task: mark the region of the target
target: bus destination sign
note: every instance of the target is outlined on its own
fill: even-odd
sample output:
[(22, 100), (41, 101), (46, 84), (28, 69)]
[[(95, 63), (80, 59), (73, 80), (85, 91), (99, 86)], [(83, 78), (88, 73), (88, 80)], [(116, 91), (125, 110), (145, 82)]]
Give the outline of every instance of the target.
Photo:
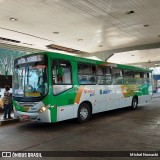
[(34, 62), (43, 61), (44, 59), (44, 55), (32, 55), (34, 56), (29, 56), (20, 58), (17, 60), (17, 64), (21, 64)]

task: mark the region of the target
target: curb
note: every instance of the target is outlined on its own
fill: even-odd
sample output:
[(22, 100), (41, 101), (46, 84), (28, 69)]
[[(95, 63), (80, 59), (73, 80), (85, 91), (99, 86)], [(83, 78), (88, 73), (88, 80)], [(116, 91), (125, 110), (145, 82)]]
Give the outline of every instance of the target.
[(0, 120), (0, 126), (4, 125), (9, 124), (20, 122), (20, 119), (9, 119), (7, 120)]

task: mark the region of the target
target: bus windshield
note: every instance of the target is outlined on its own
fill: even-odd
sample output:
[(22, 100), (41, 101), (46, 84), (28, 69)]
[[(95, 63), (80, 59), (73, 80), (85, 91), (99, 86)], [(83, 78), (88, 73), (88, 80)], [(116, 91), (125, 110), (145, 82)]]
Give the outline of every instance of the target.
[(18, 97), (39, 97), (44, 96), (46, 95), (48, 90), (47, 83), (47, 69), (46, 71), (47, 66), (45, 65), (39, 64), (37, 62), (35, 66), (35, 64), (33, 65), (29, 64), (31, 65), (19, 66), (15, 67), (13, 75), (13, 96)]

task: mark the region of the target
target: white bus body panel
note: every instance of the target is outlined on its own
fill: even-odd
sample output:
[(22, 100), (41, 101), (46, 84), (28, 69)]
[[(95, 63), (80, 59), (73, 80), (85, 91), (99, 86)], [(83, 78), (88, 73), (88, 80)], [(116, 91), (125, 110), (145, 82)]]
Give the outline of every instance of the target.
[[(128, 97), (124, 97), (123, 93), (122, 92), (121, 85), (107, 85), (109, 86), (103, 85), (85, 85), (82, 93), (80, 99), (79, 103), (77, 105), (76, 103), (72, 105), (60, 106), (57, 109), (57, 121), (67, 120), (68, 119), (75, 118), (77, 117), (78, 109), (79, 105), (84, 102), (87, 101), (91, 103), (92, 105), (92, 112), (93, 114), (96, 113), (107, 111), (120, 108), (131, 106), (133, 97), (132, 96)], [(140, 104), (145, 103), (151, 99), (151, 94), (149, 95), (138, 96), (138, 103)]]

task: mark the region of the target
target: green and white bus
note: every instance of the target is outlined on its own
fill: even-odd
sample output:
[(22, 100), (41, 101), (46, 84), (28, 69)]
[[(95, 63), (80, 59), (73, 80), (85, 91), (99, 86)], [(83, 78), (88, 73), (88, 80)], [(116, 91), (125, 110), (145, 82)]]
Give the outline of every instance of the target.
[(79, 122), (86, 122), (90, 118), (92, 114), (129, 106), (133, 109), (136, 109), (138, 104), (145, 103), (151, 99), (152, 95), (152, 85), (150, 77), (151, 71), (141, 68), (118, 64), (109, 63), (101, 61), (94, 60), (57, 53), (45, 52), (41, 53), (31, 54), (15, 59), (14, 63), (13, 84), (13, 102), (15, 117), (19, 117), (21, 119), (28, 119), (43, 122), (48, 122), (52, 123), (74, 118), (77, 118)]

